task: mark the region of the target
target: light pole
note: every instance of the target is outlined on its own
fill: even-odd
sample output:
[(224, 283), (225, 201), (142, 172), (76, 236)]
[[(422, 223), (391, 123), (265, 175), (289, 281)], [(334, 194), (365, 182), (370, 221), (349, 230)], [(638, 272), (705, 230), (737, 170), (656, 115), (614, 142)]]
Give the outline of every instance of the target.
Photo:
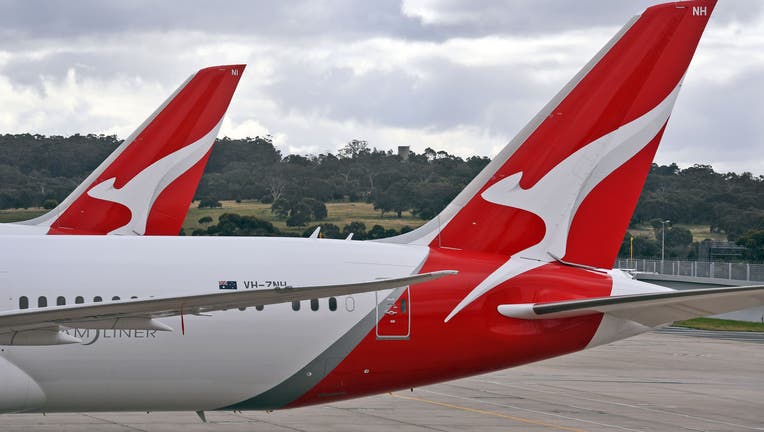
[(662, 236), (661, 257), (661, 273), (664, 273), (664, 266), (665, 244), (665, 225), (671, 221), (669, 220), (661, 220), (662, 228)]
[(632, 262), (631, 266), (633, 266), (633, 248), (634, 236), (630, 234), (630, 245), (629, 249), (630, 253), (630, 261)]

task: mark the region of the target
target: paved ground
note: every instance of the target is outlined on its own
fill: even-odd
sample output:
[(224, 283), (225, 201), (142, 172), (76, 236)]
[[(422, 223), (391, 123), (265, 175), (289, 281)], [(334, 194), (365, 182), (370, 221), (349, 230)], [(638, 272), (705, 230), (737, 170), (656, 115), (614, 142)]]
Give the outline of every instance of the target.
[(465, 431), (736, 431), (764, 430), (764, 334), (742, 337), (727, 331), (715, 339), (704, 333), (668, 330), (648, 334), (573, 355), (496, 373), (418, 389), (322, 406), (280, 412), (208, 413), (209, 424), (201, 424), (195, 413), (114, 413), (27, 415), (0, 415), (0, 430), (5, 431), (283, 431)]

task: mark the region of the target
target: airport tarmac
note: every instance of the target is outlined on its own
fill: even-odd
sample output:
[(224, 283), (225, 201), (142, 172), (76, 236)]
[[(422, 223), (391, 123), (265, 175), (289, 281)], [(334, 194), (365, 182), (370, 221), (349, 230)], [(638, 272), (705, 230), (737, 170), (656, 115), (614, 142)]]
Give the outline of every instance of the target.
[(650, 333), (590, 350), (521, 367), (475, 377), (416, 389), (320, 406), (273, 412), (208, 412), (209, 424), (202, 424), (194, 413), (107, 413), (0, 415), (0, 431), (226, 431), (465, 431), (708, 431), (741, 431), (764, 430), (764, 335), (724, 332), (715, 337), (704, 332), (670, 329)]

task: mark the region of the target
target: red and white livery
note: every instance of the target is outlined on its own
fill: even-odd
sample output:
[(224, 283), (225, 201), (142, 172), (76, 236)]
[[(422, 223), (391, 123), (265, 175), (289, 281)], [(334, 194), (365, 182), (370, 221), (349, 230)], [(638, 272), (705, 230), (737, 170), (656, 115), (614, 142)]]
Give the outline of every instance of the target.
[(203, 172), (224, 117), (245, 65), (227, 65), (202, 69), (190, 77), (89, 176), (56, 208), (37, 218), (27, 221), (0, 225), (0, 234), (58, 234), (91, 235), (113, 234), (128, 235), (178, 235)]

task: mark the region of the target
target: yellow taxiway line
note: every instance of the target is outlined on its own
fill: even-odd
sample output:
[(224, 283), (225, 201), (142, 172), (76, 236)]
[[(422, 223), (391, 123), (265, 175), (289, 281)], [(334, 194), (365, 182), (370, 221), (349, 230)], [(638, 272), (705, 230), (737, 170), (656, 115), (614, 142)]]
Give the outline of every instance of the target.
[(498, 412), (472, 408), (448, 403), (440, 402), (412, 396), (406, 396), (398, 394), (390, 393), (391, 396), (396, 398), (421, 402), (439, 406), (461, 410), (474, 413), (502, 418), (508, 419), (516, 422), (551, 428), (562, 431), (573, 432), (588, 432), (583, 429), (558, 425), (541, 421), (505, 414)]

